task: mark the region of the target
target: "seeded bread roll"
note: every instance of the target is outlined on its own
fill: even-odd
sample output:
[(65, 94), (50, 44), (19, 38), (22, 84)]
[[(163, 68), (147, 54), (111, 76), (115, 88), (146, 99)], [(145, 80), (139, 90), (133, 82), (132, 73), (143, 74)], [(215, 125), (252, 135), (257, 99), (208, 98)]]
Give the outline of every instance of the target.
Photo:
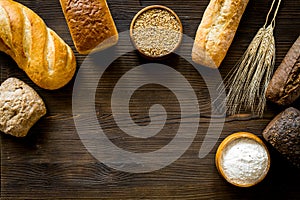
[(46, 109), (45, 105), (43, 101), (35, 91), (29, 86), (22, 81), (16, 78), (9, 78), (1, 84), (0, 89), (0, 131), (18, 137), (22, 137), (26, 136), (29, 130), (40, 118), (46, 114)]
[(206, 9), (201, 22), (198, 28), (192, 52), (192, 58), (194, 62), (199, 64), (213, 68), (218, 68), (223, 60), (231, 44), (239, 24), (241, 18), (244, 12), (249, 0), (211, 0), (207, 8)]
[(118, 39), (118, 33), (114, 22), (107, 4), (105, 0), (59, 0), (66, 20), (74, 43), (77, 50), (80, 54), (87, 54), (94, 51), (99, 51), (109, 47), (117, 43)]
[(292, 107), (290, 107), (275, 117), (269, 124), (263, 132), (263, 137), (272, 145), (284, 156), (295, 165), (300, 168), (300, 111)]
[(266, 92), (266, 97), (271, 101), (280, 105), (284, 106), (293, 103), (296, 99), (300, 97), (300, 35), (298, 38), (290, 49), (282, 62), (276, 71), (273, 77), (270, 82)]

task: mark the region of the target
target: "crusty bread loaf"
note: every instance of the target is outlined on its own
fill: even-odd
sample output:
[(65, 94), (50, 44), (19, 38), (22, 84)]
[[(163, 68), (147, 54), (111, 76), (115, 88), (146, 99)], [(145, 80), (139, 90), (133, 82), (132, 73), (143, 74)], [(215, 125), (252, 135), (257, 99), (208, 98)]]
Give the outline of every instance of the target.
[(0, 50), (6, 53), (12, 57), (20, 68), (25, 71), (31, 80), (39, 86), (45, 89), (57, 89), (67, 84), (73, 76), (76, 68), (76, 63), (74, 55), (70, 47), (53, 31), (47, 27), (42, 19), (36, 14), (33, 11), (19, 3), (9, 0), (0, 0)]
[(194, 62), (202, 65), (214, 68), (218, 68), (223, 60), (231, 44), (239, 24), (241, 18), (247, 5), (249, 0), (211, 0), (207, 8), (206, 9), (201, 22), (198, 28), (192, 52), (192, 58)]
[(295, 165), (300, 168), (300, 111), (295, 108), (291, 107), (285, 110), (276, 116), (267, 126), (263, 132), (263, 137), (275, 148), (284, 156)]
[(266, 97), (271, 101), (280, 105), (284, 106), (293, 103), (296, 99), (300, 97), (300, 35), (293, 45), (276, 71), (268, 86), (266, 93)]
[(118, 39), (118, 33), (114, 22), (107, 4), (105, 0), (60, 0), (61, 6), (67, 22), (73, 41), (77, 50), (81, 54), (87, 54), (94, 51), (99, 51), (109, 47), (117, 43)]
[(22, 81), (16, 78), (9, 78), (1, 84), (0, 89), (0, 131), (18, 137), (22, 137), (26, 136), (29, 130), (40, 118), (46, 114), (46, 109), (45, 105), (43, 101), (37, 93), (29, 86)]

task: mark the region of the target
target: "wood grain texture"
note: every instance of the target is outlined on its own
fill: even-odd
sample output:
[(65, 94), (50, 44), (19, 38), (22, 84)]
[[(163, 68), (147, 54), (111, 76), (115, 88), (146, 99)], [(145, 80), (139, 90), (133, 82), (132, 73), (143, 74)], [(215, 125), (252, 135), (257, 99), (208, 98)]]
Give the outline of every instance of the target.
[[(47, 91), (36, 86), (30, 80), (16, 65), (11, 58), (0, 52), (0, 78), (1, 82), (10, 77), (16, 77), (24, 81), (35, 89), (45, 101), (48, 111), (47, 115), (38, 122), (31, 130), (27, 138), (17, 139), (7, 135), (1, 134), (0, 138), (1, 150), (1, 199), (90, 199), (94, 198), (109, 199), (298, 199), (300, 194), (299, 189), (300, 171), (289, 164), (268, 144), (271, 156), (271, 166), (270, 171), (265, 180), (253, 188), (237, 188), (227, 183), (218, 173), (214, 163), (214, 157), (217, 147), (225, 137), (232, 133), (240, 131), (247, 131), (252, 132), (262, 138), (261, 132), (274, 116), (284, 109), (269, 103), (263, 119), (259, 119), (254, 116), (249, 115), (227, 118), (223, 131), (216, 145), (209, 155), (202, 159), (198, 159), (198, 153), (209, 124), (210, 116), (207, 87), (196, 71), (187, 63), (181, 59), (174, 56), (163, 62), (179, 71), (185, 76), (197, 93), (201, 110), (200, 128), (194, 142), (181, 158), (165, 168), (154, 172), (141, 174), (126, 173), (111, 169), (95, 159), (89, 154), (81, 142), (75, 128), (74, 119), (72, 112), (72, 94), (74, 79), (65, 87), (56, 91)], [(146, 125), (149, 121), (148, 110), (152, 103), (162, 103), (168, 112), (168, 119), (163, 131), (155, 137), (145, 141), (126, 136), (120, 132), (113, 118), (110, 107), (110, 96), (114, 85), (123, 73), (136, 66), (147, 62), (135, 52), (130, 52), (113, 63), (106, 72), (96, 94), (95, 108), (98, 112), (97, 117), (106, 133), (116, 145), (133, 152), (147, 152), (160, 148), (169, 142), (178, 128), (180, 114), (177, 101), (173, 94), (165, 88), (155, 85), (149, 85), (142, 88), (134, 94), (130, 105), (131, 115), (141, 125)], [(161, 4), (172, 8), (178, 15), (182, 21), (185, 34), (193, 38), (209, 0), (188, 0), (184, 1), (164, 0), (141, 1), (107, 0), (119, 32), (128, 30), (132, 18), (144, 6), (155, 4)], [(258, 29), (263, 25), (267, 13), (272, 1), (268, 0), (252, 0), (247, 7), (234, 40), (224, 61), (219, 69), (223, 77), (229, 72), (245, 50)], [(276, 66), (278, 66), (293, 43), (300, 34), (300, 2), (296, 0), (283, 1), (278, 16), (275, 30), (276, 46)], [(76, 52), (60, 7), (59, 0), (44, 1), (40, 0), (18, 0), (38, 13), (45, 21), (47, 25), (57, 32), (72, 48), (76, 55), (78, 67), (82, 64), (85, 57), (80, 55)], [(293, 105), (300, 109), (300, 99)], [(84, 121), (89, 125), (89, 118)], [(216, 128), (221, 124), (215, 123)]]

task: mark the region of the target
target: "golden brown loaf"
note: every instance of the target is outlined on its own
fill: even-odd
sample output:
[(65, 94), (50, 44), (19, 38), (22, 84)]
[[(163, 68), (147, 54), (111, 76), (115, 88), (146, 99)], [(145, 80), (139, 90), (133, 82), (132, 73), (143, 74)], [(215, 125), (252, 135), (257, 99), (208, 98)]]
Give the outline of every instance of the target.
[(109, 47), (117, 43), (118, 39), (118, 33), (114, 22), (107, 4), (105, 0), (60, 0), (61, 5), (72, 37), (74, 43), (77, 50), (80, 54), (87, 54), (94, 51), (99, 51)]
[(67, 84), (73, 76), (76, 68), (76, 63), (74, 55), (71, 49), (55, 32), (48, 28), (40, 17), (28, 8), (18, 3), (11, 0), (0, 0), (0, 50), (6, 53), (12, 57), (20, 68), (25, 71), (31, 80), (39, 86), (45, 89), (57, 89)]
[(225, 56), (231, 44), (239, 24), (241, 18), (249, 0), (211, 0), (207, 8), (206, 9), (201, 22), (198, 28), (192, 52), (192, 58), (194, 62), (202, 65), (210, 67), (215, 68), (219, 67)]

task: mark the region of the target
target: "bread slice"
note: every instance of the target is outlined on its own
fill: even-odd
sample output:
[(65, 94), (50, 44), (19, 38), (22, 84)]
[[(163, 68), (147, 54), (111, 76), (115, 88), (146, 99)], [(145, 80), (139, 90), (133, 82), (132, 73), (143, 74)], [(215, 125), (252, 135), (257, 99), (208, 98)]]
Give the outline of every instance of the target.
[(98, 51), (105, 49), (116, 44), (118, 40), (118, 33), (113, 19), (107, 4), (105, 0), (60, 0), (61, 6), (66, 20), (74, 43), (77, 50), (80, 54), (87, 54), (91, 52)]
[(208, 6), (205, 11), (201, 22), (198, 28), (196, 35), (192, 52), (192, 58), (195, 63), (203, 65), (209, 67), (214, 68), (218, 68), (225, 57), (234, 37), (239, 24), (241, 18), (244, 12), (249, 0), (211, 0)]
[(22, 137), (26, 136), (29, 130), (40, 118), (46, 114), (46, 108), (44, 103), (40, 96), (29, 86), (22, 81), (16, 78), (9, 78), (1, 84), (0, 89), (0, 131), (18, 137)]

